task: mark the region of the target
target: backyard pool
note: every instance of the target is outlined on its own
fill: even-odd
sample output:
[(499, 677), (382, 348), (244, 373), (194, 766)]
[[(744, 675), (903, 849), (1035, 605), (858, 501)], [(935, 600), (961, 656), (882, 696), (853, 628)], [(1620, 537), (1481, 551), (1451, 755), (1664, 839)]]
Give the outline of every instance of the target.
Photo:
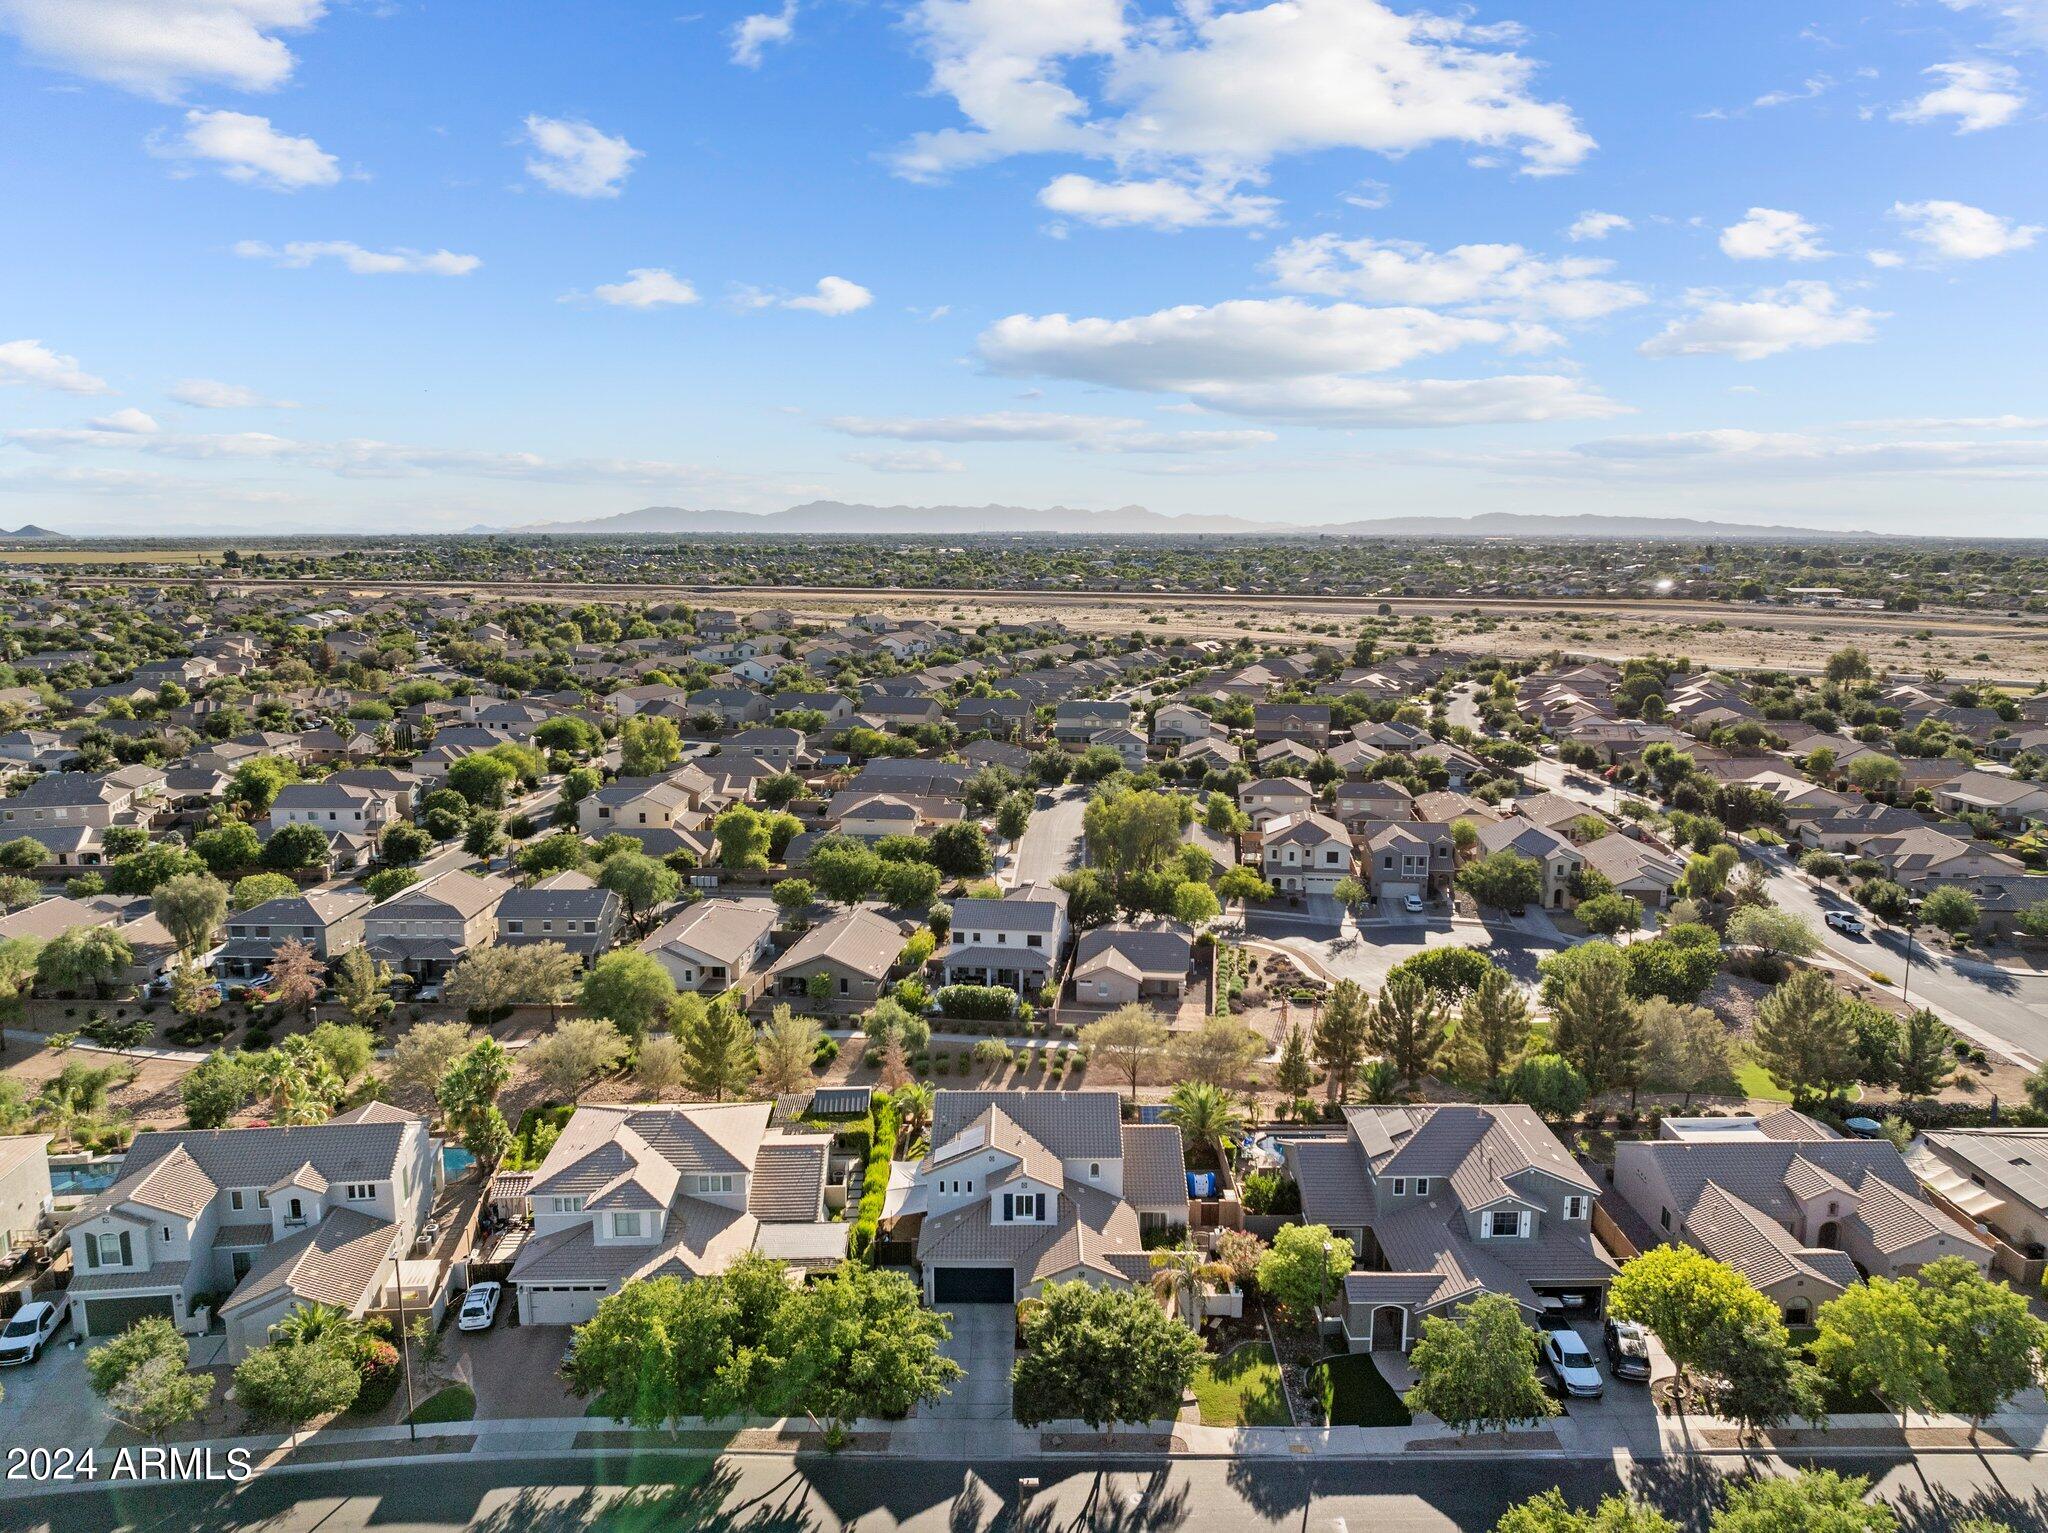
[(453, 1145), (443, 1145), (442, 1160), (445, 1181), (454, 1181), (468, 1172), (475, 1162), (475, 1156), (464, 1147)]
[(103, 1161), (52, 1166), (50, 1171), (52, 1194), (58, 1198), (94, 1196), (110, 1187), (115, 1180), (119, 1161), (110, 1159)]

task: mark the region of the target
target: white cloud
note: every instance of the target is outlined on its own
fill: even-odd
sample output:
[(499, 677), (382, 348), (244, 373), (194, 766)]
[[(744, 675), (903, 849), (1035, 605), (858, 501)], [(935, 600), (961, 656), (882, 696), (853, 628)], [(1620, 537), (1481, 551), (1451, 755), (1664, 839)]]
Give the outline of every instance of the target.
[(978, 339), (979, 354), (991, 369), (1002, 374), (1050, 377), (1150, 392), (1182, 394), (1212, 410), (1247, 416), (1353, 425), (1429, 424), (1564, 418), (1615, 413), (1619, 408), (1573, 378), (1540, 376), (1467, 380), (1364, 380), (1355, 375), (1380, 372), (1469, 345), (1496, 345), (1511, 351), (1529, 339), (1534, 328), (1482, 317), (1447, 315), (1416, 307), (1372, 308), (1346, 302), (1321, 306), (1290, 298), (1184, 306), (1121, 320), (1016, 314), (991, 325)]
[(1652, 357), (1712, 355), (1753, 362), (1791, 350), (1871, 341), (1875, 338), (1874, 320), (1885, 316), (1865, 308), (1844, 308), (1832, 287), (1825, 282), (1803, 281), (1757, 292), (1749, 301), (1738, 301), (1708, 290), (1695, 290), (1686, 297), (1691, 312), (1639, 347), (1641, 354)]
[(1731, 258), (1741, 260), (1780, 259), (1803, 261), (1826, 259), (1832, 254), (1820, 242), (1818, 229), (1795, 212), (1751, 206), (1744, 219), (1722, 230), (1719, 241), (1720, 249)]
[(1255, 429), (1157, 431), (1138, 419), (1043, 412), (1001, 411), (967, 415), (932, 417), (838, 417), (827, 423), (834, 429), (852, 436), (906, 441), (959, 442), (1037, 442), (1070, 444), (1085, 451), (1161, 454), (1232, 450), (1268, 444), (1278, 439), (1271, 432)]
[(1827, 435), (1735, 429), (1706, 429), (1593, 440), (1562, 449), (1461, 456), (1457, 466), (1476, 465), (1511, 474), (1613, 481), (1699, 482), (1719, 486), (1735, 479), (1790, 480), (1902, 474), (1963, 479), (2033, 479), (2048, 477), (2048, 440), (2021, 440), (1996, 442), (1905, 439), (1878, 441), (1847, 440)]
[(551, 190), (582, 198), (616, 198), (642, 151), (631, 146), (624, 138), (608, 135), (586, 122), (529, 115), (525, 120), (526, 139), (537, 153), (525, 163), (528, 173)]
[(1959, 61), (1930, 67), (1922, 73), (1943, 82), (1912, 101), (1892, 111), (1894, 121), (1931, 122), (1944, 117), (1956, 118), (1956, 132), (1967, 133), (1996, 127), (2011, 121), (2026, 105), (2027, 97), (2016, 70), (2005, 64), (1986, 61)]
[(750, 14), (731, 28), (731, 55), (733, 63), (750, 68), (758, 68), (762, 61), (764, 50), (769, 46), (787, 43), (793, 37), (796, 8), (795, 0), (786, 0), (778, 12)]
[(177, 403), (204, 409), (257, 408), (298, 408), (287, 401), (269, 399), (246, 387), (205, 379), (188, 379), (177, 382), (168, 392), (168, 396)]
[(1230, 8), (1195, 3), (1145, 15), (1117, 0), (918, 0), (912, 14), (937, 92), (953, 99), (966, 125), (919, 134), (895, 157), (899, 173), (919, 180), (1018, 154), (1056, 152), (1109, 160), (1128, 178), (1135, 171), (1223, 194), (1244, 183), (1258, 183), (1276, 158), (1333, 149), (1363, 149), (1393, 156), (1445, 142), (1518, 155), (1525, 174), (1549, 174), (1573, 169), (1594, 146), (1566, 106), (1532, 95), (1536, 63), (1513, 50), (1519, 31), (1426, 12), (1401, 15), (1375, 0), (1281, 0)]
[(177, 100), (191, 83), (208, 82), (248, 91), (273, 91), (291, 77), (295, 57), (277, 34), (308, 30), (324, 16), (327, 0), (0, 0), (0, 27), (18, 36), (27, 55), (42, 63), (161, 101)]
[(1909, 203), (1896, 201), (1890, 214), (1902, 222), (1906, 236), (1926, 249), (1933, 257), (1950, 260), (1977, 260), (2031, 247), (2043, 231), (2041, 226), (2026, 226), (1974, 206), (1950, 200), (1931, 200)]
[(1566, 231), (1568, 238), (1575, 242), (1604, 240), (1611, 233), (1627, 231), (1634, 227), (1631, 220), (1625, 216), (1610, 212), (1589, 210), (1582, 213)]
[(1813, 99), (1831, 89), (1835, 82), (1828, 75), (1815, 75), (1804, 80), (1799, 88), (1793, 89), (1782, 89), (1765, 93), (1755, 98), (1751, 104), (1753, 108), (1768, 109), (1802, 100)]
[(310, 138), (279, 133), (265, 117), (231, 111), (193, 109), (185, 114), (186, 129), (181, 138), (156, 145), (154, 152), (176, 158), (213, 162), (226, 178), (242, 183), (287, 191), (335, 185), (341, 177), (338, 161)]
[(885, 473), (924, 474), (965, 472), (967, 465), (933, 448), (849, 452), (845, 456), (848, 461)]
[(1329, 234), (1291, 241), (1277, 250), (1269, 264), (1279, 286), (1292, 291), (1400, 304), (1467, 307), (1482, 312), (1515, 313), (1577, 321), (1590, 320), (1646, 301), (1646, 295), (1635, 285), (1608, 279), (1613, 261), (1579, 257), (1545, 260), (1514, 244), (1471, 244), (1436, 253), (1416, 242), (1362, 238), (1349, 241)]
[(813, 293), (779, 299), (780, 307), (808, 311), (834, 317), (846, 315), (868, 307), (873, 301), (872, 292), (859, 284), (837, 276), (828, 275), (820, 279)]
[(83, 371), (75, 357), (55, 353), (34, 338), (0, 342), (0, 385), (29, 385), (77, 394), (99, 394), (112, 392), (104, 380)]
[(597, 299), (609, 305), (642, 308), (696, 304), (700, 297), (692, 283), (661, 268), (634, 268), (629, 271), (627, 281), (598, 285), (593, 292)]
[(157, 421), (146, 412), (130, 407), (118, 410), (106, 416), (93, 419), (88, 425), (93, 429), (105, 432), (133, 434), (153, 434), (161, 429)]
[(1999, 17), (2003, 23), (2004, 41), (2015, 47), (2048, 49), (2048, 0), (1942, 0), (1952, 10), (1986, 10)]
[(380, 251), (368, 249), (351, 241), (314, 241), (290, 242), (279, 248), (262, 241), (247, 240), (236, 243), (235, 253), (243, 258), (268, 260), (282, 267), (304, 268), (325, 257), (339, 260), (354, 274), (428, 274), (448, 276), (468, 275), (482, 265), (480, 257), (443, 250), (423, 252), (402, 248)]
[(1102, 227), (1144, 226), (1165, 230), (1207, 225), (1260, 225), (1272, 222), (1277, 206), (1273, 199), (1165, 179), (1102, 181), (1077, 173), (1059, 176), (1041, 190), (1037, 200), (1048, 209)]

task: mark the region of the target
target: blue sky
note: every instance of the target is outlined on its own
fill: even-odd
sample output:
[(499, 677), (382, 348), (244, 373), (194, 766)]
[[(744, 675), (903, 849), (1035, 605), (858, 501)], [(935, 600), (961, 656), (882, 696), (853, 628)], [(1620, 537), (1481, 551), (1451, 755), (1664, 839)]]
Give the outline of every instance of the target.
[(1600, 511), (1927, 533), (2048, 535), (2048, 280), (2048, 0), (1869, 0), (1865, 5), (1496, 3), (1432, 11), (1365, 0), (801, 0), (731, 5), (504, 0), (489, 7), (352, 0), (0, 0), (0, 520), (77, 531), (451, 529), (605, 515), (653, 503), (768, 511), (804, 500), (1119, 506), (1313, 523), (1401, 514)]

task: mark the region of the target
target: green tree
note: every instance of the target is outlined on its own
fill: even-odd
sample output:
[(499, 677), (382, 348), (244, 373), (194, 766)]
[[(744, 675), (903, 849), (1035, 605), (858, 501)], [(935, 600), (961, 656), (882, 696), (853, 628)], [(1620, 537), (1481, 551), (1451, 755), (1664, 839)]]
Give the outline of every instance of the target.
[(1645, 1049), (1640, 1009), (1629, 992), (1629, 966), (1623, 952), (1611, 944), (1586, 943), (1576, 951), (1584, 957), (1561, 988), (1553, 1004), (1553, 1039), (1556, 1048), (1586, 1079), (1589, 1090), (1596, 1094), (1632, 1082), (1637, 1076)]
[(189, 1127), (198, 1130), (223, 1128), (249, 1102), (254, 1090), (253, 1074), (244, 1056), (228, 1051), (216, 1051), (183, 1077), (179, 1084), (180, 1096)]
[(1192, 820), (1192, 803), (1183, 796), (1136, 788), (1111, 786), (1090, 800), (1084, 812), (1084, 833), (1091, 863), (1101, 869), (1119, 889), (1130, 876), (1157, 868), (1178, 852), (1183, 831)]
[(230, 821), (216, 828), (200, 832), (193, 837), (192, 848), (215, 876), (224, 877), (257, 865), (261, 857), (262, 845), (254, 829), (241, 821)]
[(1641, 1084), (1654, 1091), (1683, 1093), (1688, 1108), (1694, 1093), (1722, 1088), (1733, 1083), (1735, 1066), (1734, 1051), (1726, 1025), (1710, 1009), (1657, 997), (1641, 1003), (1641, 1020), (1644, 1043)]
[(1272, 1245), (1259, 1261), (1257, 1277), (1261, 1292), (1279, 1306), (1293, 1325), (1304, 1327), (1314, 1324), (1316, 1311), (1336, 1294), (1355, 1261), (1355, 1251), (1348, 1240), (1334, 1235), (1325, 1224), (1285, 1225), (1275, 1233)]
[(1610, 892), (1580, 901), (1573, 911), (1578, 920), (1590, 930), (1601, 936), (1611, 938), (1620, 933), (1639, 929), (1642, 922), (1642, 905), (1633, 897)]
[(1429, 1316), (1422, 1321), (1422, 1335), (1409, 1356), (1418, 1381), (1404, 1398), (1410, 1409), (1434, 1414), (1464, 1436), (1475, 1430), (1496, 1431), (1555, 1413), (1535, 1369), (1535, 1334), (1522, 1320), (1518, 1303), (1509, 1295), (1488, 1293), (1474, 1298), (1452, 1318)]
[(1920, 918), (1927, 924), (1956, 938), (1963, 937), (1976, 930), (1982, 920), (1982, 911), (1976, 897), (1967, 890), (1953, 886), (1943, 886), (1930, 891), (1923, 900)]
[(1266, 1050), (1266, 1040), (1239, 1020), (1225, 1013), (1207, 1016), (1196, 1028), (1170, 1036), (1168, 1047), (1175, 1075), (1183, 1084), (1206, 1085), (1225, 1091), (1242, 1088)]
[(1367, 1034), (1371, 1045), (1398, 1068), (1404, 1081), (1412, 1084), (1432, 1067), (1447, 1035), (1448, 1015), (1443, 998), (1413, 973), (1390, 973), (1371, 1011)]
[(1099, 1060), (1105, 1068), (1121, 1077), (1127, 1085), (1130, 1097), (1134, 1102), (1137, 1089), (1163, 1055), (1169, 1034), (1156, 1012), (1143, 1002), (1133, 1002), (1120, 1007), (1107, 1017), (1083, 1027), (1079, 1036), (1092, 1062)]
[(397, 1039), (393, 1047), (390, 1068), (390, 1079), (397, 1085), (431, 1093), (436, 1093), (443, 1078), (475, 1042), (476, 1036), (470, 1027), (460, 1022), (417, 1022)]
[(1956, 1035), (1931, 1011), (1921, 1007), (1907, 1015), (1897, 1026), (1898, 1052), (1895, 1066), (1897, 1083), (1903, 1096), (1931, 1098), (1953, 1079), (1955, 1072), (1953, 1047)]
[(1281, 1048), (1274, 1072), (1274, 1084), (1290, 1098), (1298, 1099), (1306, 1095), (1318, 1078), (1299, 1024), (1291, 1022)]
[(668, 718), (637, 715), (626, 720), (620, 731), (621, 775), (634, 778), (660, 775), (675, 764), (681, 757), (681, 739), (675, 723)]
[(752, 870), (761, 871), (769, 868), (772, 836), (766, 817), (745, 804), (734, 804), (725, 810), (712, 825), (717, 850), (716, 855), (719, 866), (732, 871)]
[(965, 1371), (942, 1351), (950, 1333), (946, 1317), (923, 1306), (918, 1286), (905, 1275), (850, 1262), (790, 1293), (770, 1327), (767, 1351), (779, 1360), (772, 1394), (785, 1407), (826, 1423), (835, 1436), (849, 1420), (864, 1416), (898, 1419), (940, 1398)]
[(1354, 981), (1340, 980), (1332, 989), (1314, 1026), (1310, 1044), (1316, 1063), (1326, 1077), (1330, 1102), (1341, 1104), (1364, 1058), (1372, 1023), (1372, 1008), (1364, 989)]
[(770, 1019), (761, 1029), (757, 1041), (759, 1071), (764, 1088), (777, 1095), (798, 1091), (811, 1082), (813, 1067), (824, 1035), (817, 1021), (809, 1015), (797, 1015), (787, 1004), (773, 1007)]
[(1524, 1056), (1499, 1079), (1496, 1089), (1501, 1100), (1526, 1104), (1546, 1120), (1556, 1124), (1578, 1112), (1590, 1094), (1588, 1083), (1582, 1073), (1566, 1059), (1556, 1053), (1538, 1053)]
[(881, 860), (870, 848), (849, 838), (835, 836), (822, 839), (811, 848), (806, 867), (810, 878), (827, 897), (842, 906), (850, 908), (869, 897), (874, 891), (881, 874)]
[(135, 955), (128, 941), (111, 927), (72, 927), (44, 945), (37, 956), (36, 985), (45, 990), (76, 991), (89, 988), (96, 996), (106, 997), (116, 980), (135, 963)]
[(264, 867), (278, 872), (289, 872), (318, 867), (327, 863), (331, 853), (330, 844), (325, 834), (311, 824), (293, 823), (277, 827), (263, 848), (261, 860)]
[(1799, 1100), (1840, 1094), (1858, 1079), (1859, 1065), (1855, 1033), (1831, 979), (1822, 971), (1805, 968), (1775, 988), (1758, 1007), (1754, 1044), (1757, 1056), (1775, 1081)]
[(694, 1092), (721, 1102), (729, 1095), (742, 1096), (760, 1069), (754, 1033), (736, 1007), (721, 996), (676, 1025), (676, 1036), (682, 1048), (684, 1082)]
[(1561, 1491), (1554, 1487), (1510, 1508), (1496, 1524), (1493, 1533), (1678, 1533), (1677, 1524), (1656, 1509), (1631, 1502), (1619, 1495), (1606, 1496), (1590, 1511), (1575, 1509), (1566, 1502)]
[(1676, 1386), (1682, 1394), (1689, 1374), (1714, 1372), (1717, 1341), (1732, 1331), (1748, 1326), (1783, 1325), (1777, 1310), (1743, 1274), (1690, 1246), (1665, 1244), (1646, 1252), (1620, 1269), (1609, 1291), (1609, 1310), (1616, 1319), (1639, 1321), (1656, 1335), (1677, 1370)]
[(332, 967), (331, 978), (336, 1000), (352, 1021), (362, 1025), (373, 1025), (395, 1007), (389, 992), (393, 977), (389, 966), (371, 954), (366, 947), (359, 945), (347, 950)]
[(1226, 1140), (1244, 1129), (1244, 1117), (1223, 1088), (1208, 1081), (1193, 1079), (1181, 1081), (1174, 1086), (1162, 1115), (1165, 1120), (1179, 1128), (1184, 1141), (1191, 1146), (1201, 1145), (1214, 1156), (1218, 1165), (1224, 1164)]
[(285, 874), (273, 872), (250, 874), (238, 880), (232, 887), (230, 903), (232, 910), (238, 912), (251, 909), (269, 901), (293, 896), (298, 890), (297, 883)]
[(1828, 1470), (1806, 1470), (1787, 1477), (1762, 1476), (1730, 1484), (1726, 1505), (1713, 1514), (1710, 1533), (1895, 1533), (1898, 1518), (1885, 1503), (1868, 1501), (1869, 1480)]
[(1983, 1421), (2012, 1399), (2040, 1384), (2044, 1347), (2048, 1347), (2048, 1326), (2032, 1314), (2026, 1296), (2002, 1282), (1992, 1281), (1966, 1257), (1942, 1257), (1922, 1268), (1916, 1280), (1915, 1302), (1927, 1320), (1945, 1375), (1938, 1399), (1941, 1408), (1970, 1418), (1973, 1437)]
[(549, 1094), (558, 1101), (572, 1101), (589, 1081), (616, 1071), (626, 1059), (628, 1043), (611, 1022), (598, 1017), (570, 1017), (560, 1022), (546, 1037), (533, 1044), (526, 1052), (522, 1062), (536, 1074)]
[(1502, 910), (1511, 910), (1542, 903), (1542, 869), (1534, 859), (1504, 849), (1486, 855), (1467, 864), (1456, 876), (1457, 883), (1481, 906)]
[(1809, 924), (1794, 914), (1768, 906), (1746, 905), (1731, 913), (1726, 928), (1726, 940), (1731, 946), (1751, 948), (1770, 955), (1800, 958), (1809, 957), (1820, 948), (1819, 939)]
[(1461, 1037), (1469, 1039), (1483, 1060), (1487, 1079), (1498, 1080), (1510, 1060), (1520, 1054), (1530, 1038), (1531, 1021), (1527, 1002), (1517, 982), (1504, 970), (1492, 965), (1467, 995), (1460, 1012), (1459, 1025)]
[(84, 1363), (89, 1387), (104, 1398), (124, 1379), (152, 1360), (166, 1357), (182, 1367), (189, 1359), (189, 1344), (168, 1316), (148, 1316), (134, 1322), (108, 1342), (84, 1352)]
[(768, 1332), (790, 1291), (785, 1267), (757, 1253), (745, 1253), (722, 1273), (686, 1281), (671, 1276), (630, 1282), (602, 1300), (591, 1321), (580, 1327), (562, 1371), (576, 1395), (591, 1397), (613, 1418), (649, 1428), (663, 1427), (687, 1416), (717, 1419), (751, 1410), (774, 1361), (767, 1352)]
[(981, 826), (974, 821), (961, 821), (939, 827), (929, 839), (930, 860), (939, 872), (951, 877), (974, 878), (986, 876), (993, 868), (993, 855)]
[(589, 1013), (611, 1020), (629, 1039), (638, 1040), (649, 1026), (666, 1015), (677, 994), (674, 982), (659, 962), (647, 953), (628, 949), (606, 954), (592, 966), (582, 985), (581, 1004)]
[(1026, 1427), (1054, 1420), (1079, 1420), (1100, 1431), (1124, 1423), (1172, 1421), (1204, 1353), (1200, 1338), (1190, 1327), (1171, 1316), (1145, 1290), (1100, 1288), (1078, 1281), (1046, 1284), (1023, 1320), (1024, 1347), (1012, 1373), (1013, 1414)]

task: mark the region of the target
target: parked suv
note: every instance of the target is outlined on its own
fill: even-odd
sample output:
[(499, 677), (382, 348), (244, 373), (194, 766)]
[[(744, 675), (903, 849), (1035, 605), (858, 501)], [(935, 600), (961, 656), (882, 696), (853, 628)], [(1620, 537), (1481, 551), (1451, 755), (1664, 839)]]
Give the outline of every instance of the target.
[(1649, 1382), (1651, 1369), (1647, 1330), (1637, 1322), (1610, 1320), (1604, 1326), (1605, 1350), (1611, 1371), (1617, 1379), (1635, 1382)]
[(62, 1312), (53, 1303), (38, 1300), (23, 1305), (0, 1331), (0, 1367), (33, 1363), (62, 1320)]

